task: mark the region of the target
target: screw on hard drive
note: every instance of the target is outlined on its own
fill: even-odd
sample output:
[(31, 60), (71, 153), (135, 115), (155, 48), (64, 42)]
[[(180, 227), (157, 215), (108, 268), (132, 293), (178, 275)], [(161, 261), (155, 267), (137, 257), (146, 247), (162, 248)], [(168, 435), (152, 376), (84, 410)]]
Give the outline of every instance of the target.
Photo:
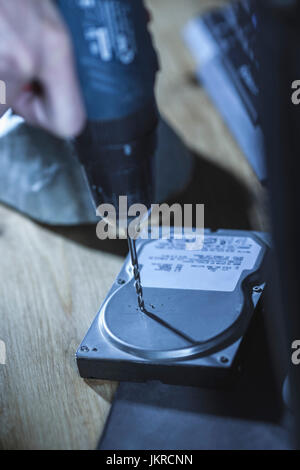
[(125, 280), (123, 279), (118, 279), (117, 283), (118, 281), (118, 284), (122, 285), (125, 284)]
[(229, 360), (226, 356), (222, 356), (220, 359), (221, 363), (225, 364), (229, 362)]
[(257, 286), (253, 287), (253, 292), (258, 293), (259, 293), (263, 292), (263, 290), (260, 286)]
[(83, 346), (79, 349), (83, 352), (89, 352), (89, 348), (87, 346)]

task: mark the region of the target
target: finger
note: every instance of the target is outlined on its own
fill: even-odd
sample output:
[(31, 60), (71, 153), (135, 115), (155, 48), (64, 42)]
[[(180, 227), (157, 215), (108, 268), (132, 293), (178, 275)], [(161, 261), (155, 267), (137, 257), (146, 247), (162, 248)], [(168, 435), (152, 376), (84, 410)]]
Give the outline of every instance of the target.
[(48, 117), (56, 131), (66, 136), (72, 136), (76, 135), (82, 130), (86, 118), (84, 105), (79, 82), (76, 71), (73, 56), (73, 52), (71, 46), (68, 41), (57, 55), (53, 54), (45, 63), (42, 79), (46, 90), (48, 101)]
[(73, 137), (79, 134), (83, 127), (85, 122), (85, 110), (75, 69), (72, 51), (68, 38), (65, 32), (61, 32), (55, 31), (48, 34), (44, 42), (44, 50), (42, 66), (39, 72), (38, 77), (42, 85), (43, 93), (39, 96), (33, 93), (22, 93), (15, 101), (14, 106), (14, 110), (32, 124), (40, 126), (61, 137)]

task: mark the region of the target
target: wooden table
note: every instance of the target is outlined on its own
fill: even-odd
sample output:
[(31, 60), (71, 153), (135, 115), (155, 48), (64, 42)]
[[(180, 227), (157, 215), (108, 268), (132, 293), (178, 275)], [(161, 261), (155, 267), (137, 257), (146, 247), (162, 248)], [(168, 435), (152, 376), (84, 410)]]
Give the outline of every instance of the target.
[[(93, 449), (98, 441), (109, 411), (116, 384), (82, 380), (78, 375), (74, 354), (123, 262), (127, 246), (117, 241), (104, 243), (96, 239), (95, 227), (52, 229), (39, 225), (4, 206), (0, 206), (0, 339), (6, 342), (7, 354), (6, 365), (0, 365), (0, 449)], [(265, 225), (261, 202), (263, 195), (260, 185), (227, 128), (202, 89), (197, 85), (193, 76), (195, 65), (180, 36), (182, 25), (199, 11), (225, 2), (209, 0), (148, 0), (154, 20), (152, 25), (160, 56), (162, 70), (159, 77), (158, 96), (161, 111), (198, 157), (193, 193), (206, 207), (206, 226), (210, 226), (263, 229)]]

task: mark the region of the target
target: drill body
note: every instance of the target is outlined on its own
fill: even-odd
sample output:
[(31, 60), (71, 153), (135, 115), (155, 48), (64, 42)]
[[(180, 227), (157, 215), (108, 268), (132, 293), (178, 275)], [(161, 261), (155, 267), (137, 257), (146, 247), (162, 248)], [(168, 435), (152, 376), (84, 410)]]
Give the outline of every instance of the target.
[(77, 152), (88, 181), (94, 203), (96, 207), (102, 203), (112, 203), (117, 210), (120, 195), (128, 197), (128, 204), (141, 203), (149, 206), (152, 199), (154, 184), (153, 177), (154, 157), (156, 146), (156, 132), (158, 117), (154, 91), (156, 74), (158, 70), (158, 61), (148, 29), (148, 15), (142, 0), (57, 0), (57, 4), (70, 31), (73, 42), (79, 78), (84, 98), (88, 119), (85, 130), (75, 143)]

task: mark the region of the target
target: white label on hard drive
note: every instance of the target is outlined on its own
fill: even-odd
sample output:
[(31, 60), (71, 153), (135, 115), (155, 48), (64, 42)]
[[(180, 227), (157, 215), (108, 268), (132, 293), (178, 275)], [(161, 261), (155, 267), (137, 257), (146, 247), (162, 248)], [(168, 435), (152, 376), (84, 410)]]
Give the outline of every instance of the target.
[(202, 250), (190, 251), (186, 250), (186, 240), (157, 240), (146, 244), (143, 248), (139, 257), (142, 285), (146, 287), (202, 290), (231, 292), (235, 289), (243, 271), (253, 269), (262, 247), (251, 238), (239, 237), (205, 235), (204, 244)]

